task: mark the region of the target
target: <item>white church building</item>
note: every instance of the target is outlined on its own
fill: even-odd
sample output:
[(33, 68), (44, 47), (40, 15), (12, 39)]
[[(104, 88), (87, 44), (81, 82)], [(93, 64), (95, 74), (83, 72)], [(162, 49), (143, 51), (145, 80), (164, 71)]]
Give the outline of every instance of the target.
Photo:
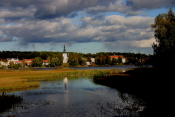
[(68, 61), (68, 56), (66, 52), (65, 46), (64, 44), (63, 56), (63, 63), (67, 63)]

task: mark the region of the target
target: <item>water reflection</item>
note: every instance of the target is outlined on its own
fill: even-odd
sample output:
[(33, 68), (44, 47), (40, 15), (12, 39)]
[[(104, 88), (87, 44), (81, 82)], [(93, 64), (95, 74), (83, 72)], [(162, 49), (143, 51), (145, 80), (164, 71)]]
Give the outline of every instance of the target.
[[(97, 117), (101, 117), (101, 115), (104, 117), (106, 116), (105, 113), (109, 114), (103, 110), (103, 114), (101, 112), (101, 108), (99, 108), (99, 104), (103, 104), (103, 108), (113, 112), (114, 109), (118, 109), (118, 112), (124, 110), (128, 109), (132, 110), (128, 107), (131, 107), (133, 103), (134, 102), (132, 98), (129, 98), (129, 103), (124, 102), (120, 95), (119, 95), (117, 90), (109, 88), (104, 86), (98, 85), (93, 83), (92, 80), (87, 77), (71, 78), (66, 77), (62, 79), (58, 79), (57, 81), (43, 81), (39, 83), (41, 83), (41, 87), (37, 89), (25, 91), (18, 92), (14, 93), (17, 95), (23, 96), (24, 102), (24, 106), (23, 104), (22, 108), (18, 108), (10, 112), (14, 114), (14, 116), (23, 117), (32, 117), (36, 116), (49, 117), (92, 117), (96, 116)], [(109, 109), (110, 105), (115, 103), (116, 104), (113, 108)], [(112, 115), (118, 116), (120, 115), (122, 117), (122, 114), (116, 114), (116, 113)], [(6, 114), (0, 116), (8, 115), (8, 112), (4, 113)], [(125, 98), (130, 96), (125, 95)], [(137, 104), (137, 102), (134, 103)]]
[(68, 79), (66, 76), (63, 80), (64, 85), (65, 89), (65, 91), (67, 91)]
[(145, 108), (146, 107), (144, 102), (143, 101), (139, 99), (134, 96), (127, 93), (122, 93), (118, 92), (120, 97), (121, 97), (122, 101), (126, 104), (122, 105), (121, 106), (118, 102), (118, 100), (112, 103), (103, 103), (99, 102), (98, 104), (99, 108), (101, 111), (101, 115), (103, 115), (113, 117), (140, 117), (144, 114), (143, 112)]
[[(63, 80), (64, 86), (64, 93), (65, 91), (64, 95), (64, 99), (65, 107), (64, 105), (65, 109), (67, 105), (68, 105), (69, 101), (69, 96), (67, 87), (68, 85), (68, 78), (66, 76)], [(64, 117), (66, 117), (65, 115)]]
[(19, 96), (11, 95), (5, 95), (4, 91), (2, 96), (1, 94), (0, 97), (0, 113), (4, 112), (4, 111), (12, 109), (16, 107), (16, 105), (17, 107), (19, 103), (20, 104), (22, 102), (23, 98)]

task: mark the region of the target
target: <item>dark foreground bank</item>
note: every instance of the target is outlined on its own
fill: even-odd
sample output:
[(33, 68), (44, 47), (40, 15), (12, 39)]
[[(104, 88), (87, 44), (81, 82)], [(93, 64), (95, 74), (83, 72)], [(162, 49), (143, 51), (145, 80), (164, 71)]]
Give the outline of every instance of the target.
[(172, 86), (173, 86), (172, 82), (173, 84), (173, 71), (170, 72), (170, 70), (166, 70), (151, 68), (135, 68), (122, 74), (120, 74), (108, 77), (94, 79), (94, 81), (95, 83), (115, 88), (122, 93), (128, 93), (140, 98), (145, 102), (146, 102), (146, 108), (144, 112), (144, 116), (147, 117), (167, 116), (171, 113), (170, 104), (171, 104), (173, 100), (169, 97), (171, 97), (173, 92), (174, 92)]

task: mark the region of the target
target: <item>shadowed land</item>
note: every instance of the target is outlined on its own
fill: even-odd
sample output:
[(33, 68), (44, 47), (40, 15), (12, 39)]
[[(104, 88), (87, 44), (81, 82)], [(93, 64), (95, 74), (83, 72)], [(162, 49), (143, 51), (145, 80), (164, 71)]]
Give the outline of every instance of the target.
[(94, 82), (98, 84), (100, 84), (114, 88), (118, 89), (117, 90), (122, 92), (125, 93), (137, 94), (137, 96), (143, 98), (145, 100), (146, 100), (145, 95), (146, 95), (145, 91), (148, 91), (153, 83), (154, 82), (152, 76), (155, 71), (155, 69), (151, 68), (136, 68), (134, 69), (133, 69), (124, 73), (116, 74), (110, 75), (112, 76), (106, 77), (94, 78)]
[(148, 117), (157, 116), (163, 114), (168, 114), (170, 109), (168, 105), (171, 103), (172, 99), (171, 97), (170, 97), (173, 92), (173, 87), (172, 89), (173, 83), (173, 79), (172, 81), (173, 74), (173, 70), (164, 69), (148, 68), (134, 68), (134, 69), (121, 74), (118, 74), (107, 77), (104, 77), (94, 78), (94, 81), (95, 83), (111, 87), (116, 89), (122, 93), (128, 93), (140, 98), (145, 102), (146, 102), (146, 107), (144, 116), (150, 116)]

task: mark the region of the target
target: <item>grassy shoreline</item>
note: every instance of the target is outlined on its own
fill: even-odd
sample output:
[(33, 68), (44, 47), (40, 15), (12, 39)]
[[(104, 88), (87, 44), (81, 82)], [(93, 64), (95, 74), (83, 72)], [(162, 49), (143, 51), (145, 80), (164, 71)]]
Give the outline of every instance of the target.
[(45, 70), (44, 71), (40, 70), (26, 69), (28, 70), (0, 70), (1, 75), (0, 76), (0, 92), (3, 92), (8, 90), (8, 92), (13, 91), (20, 90), (24, 89), (24, 90), (32, 88), (36, 88), (40, 86), (39, 80), (40, 81), (53, 80), (65, 77), (76, 76), (92, 76), (95, 74), (99, 74), (103, 72), (105, 73), (109, 72), (113, 73), (112, 72), (120, 71), (116, 69), (110, 70), (81, 70), (69, 69), (65, 68), (63, 69)]

